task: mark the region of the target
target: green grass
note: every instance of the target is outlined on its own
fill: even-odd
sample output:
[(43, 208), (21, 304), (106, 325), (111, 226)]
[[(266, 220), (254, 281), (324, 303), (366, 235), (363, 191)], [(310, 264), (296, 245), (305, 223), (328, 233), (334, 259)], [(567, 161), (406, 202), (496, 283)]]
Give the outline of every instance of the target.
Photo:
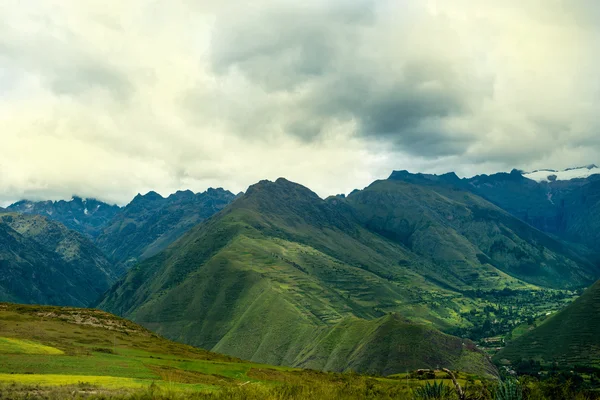
[(65, 354), (62, 351), (53, 347), (43, 345), (33, 341), (10, 338), (0, 337), (0, 354), (30, 354), (53, 355)]
[[(98, 310), (42, 306), (28, 306), (0, 303), (0, 337), (4, 338), (1, 345), (6, 351), (0, 352), (0, 399), (34, 398), (57, 399), (67, 396), (103, 396), (113, 398), (182, 398), (256, 398), (299, 399), (309, 395), (319, 399), (387, 398), (392, 399), (403, 398), (413, 389), (423, 384), (420, 380), (389, 378), (322, 372), (248, 362), (169, 341), (131, 322)], [(370, 328), (375, 336), (363, 339), (362, 349), (369, 352), (394, 350), (374, 347), (374, 343), (386, 344), (384, 337), (402, 331), (405, 322), (388, 316)], [(331, 339), (343, 338), (342, 330), (346, 329), (359, 336), (367, 330), (342, 324), (354, 325), (355, 321), (343, 320), (336, 335), (320, 341), (324, 351)], [(346, 358), (347, 343), (342, 340), (335, 351)], [(411, 337), (418, 341), (420, 332), (415, 331)], [(461, 348), (455, 356), (460, 358)]]

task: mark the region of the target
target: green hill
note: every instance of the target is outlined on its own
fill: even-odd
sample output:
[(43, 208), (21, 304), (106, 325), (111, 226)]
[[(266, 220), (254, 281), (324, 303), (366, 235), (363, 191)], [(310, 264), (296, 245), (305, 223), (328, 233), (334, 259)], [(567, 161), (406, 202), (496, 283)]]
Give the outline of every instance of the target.
[[(129, 321), (99, 310), (63, 307), (35, 306), (0, 303), (0, 399), (118, 398), (213, 399), (262, 399), (266, 398), (291, 399), (401, 399), (412, 398), (410, 390), (425, 383), (405, 375), (391, 378), (361, 376), (354, 374), (336, 374), (271, 366), (247, 362), (167, 340)], [(380, 325), (381, 335), (388, 335), (387, 328), (394, 329), (387, 321)], [(461, 372), (459, 379), (464, 386), (467, 376)], [(437, 373), (438, 381), (449, 377)], [(378, 351), (371, 346), (364, 351)]]
[(507, 360), (514, 362), (532, 359), (537, 360), (545, 364), (557, 363), (563, 366), (583, 365), (600, 367), (600, 280), (584, 292), (582, 296), (561, 311), (549, 318), (536, 328), (528, 332), (511, 342), (495, 356), (496, 361)]
[(0, 300), (28, 303), (85, 306), (98, 299), (115, 281), (115, 275), (111, 265), (97, 248), (88, 240), (80, 234), (69, 230), (59, 223), (37, 215), (26, 215), (10, 213), (0, 215), (0, 269), (2, 273), (0, 280)]
[(236, 198), (231, 192), (220, 189), (211, 189), (205, 192), (195, 194), (190, 191), (180, 191), (165, 198), (154, 192), (136, 196), (129, 204), (118, 212), (103, 228), (101, 233), (95, 242), (115, 264), (119, 266), (121, 273), (137, 262), (158, 253), (180, 237), (191, 228), (220, 210)]
[[(326, 201), (302, 186), (280, 179), (275, 182), (263, 181), (255, 185), (223, 211), (196, 227), (166, 250), (134, 267), (107, 295), (99, 307), (129, 318), (169, 338), (257, 362), (343, 371), (348, 369), (382, 373), (429, 366), (433, 363), (454, 367), (461, 364), (463, 355), (479, 359), (478, 370), (486, 364), (485, 358), (467, 344), (459, 346), (433, 329), (449, 329), (469, 324), (460, 314), (480, 305), (476, 299), (464, 297), (461, 290), (536, 289), (510, 273), (535, 282), (571, 286), (591, 278), (593, 267), (547, 236), (515, 219), (484, 200), (466, 192), (442, 193), (431, 188), (391, 180), (378, 182), (346, 199), (333, 198)], [(377, 333), (389, 325), (397, 326), (389, 340), (381, 340)], [(332, 348), (331, 340), (342, 332), (348, 332), (339, 348)], [(412, 226), (411, 240), (404, 240), (401, 227)], [(413, 346), (413, 337), (426, 338), (422, 347)], [(381, 219), (371, 209), (390, 217)], [(375, 350), (368, 354), (360, 350), (371, 347)], [(398, 361), (389, 362), (389, 353)], [(389, 314), (401, 314), (405, 320)], [(542, 268), (532, 265), (542, 261)]]

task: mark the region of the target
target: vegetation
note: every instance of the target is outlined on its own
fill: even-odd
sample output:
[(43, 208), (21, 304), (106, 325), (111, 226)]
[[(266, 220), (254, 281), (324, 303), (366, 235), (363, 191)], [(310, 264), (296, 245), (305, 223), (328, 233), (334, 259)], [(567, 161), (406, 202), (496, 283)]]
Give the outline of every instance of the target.
[(87, 239), (80, 234), (69, 230), (59, 223), (40, 216), (11, 213), (0, 214), (0, 268), (2, 275), (0, 282), (0, 301), (82, 306), (88, 305), (104, 293), (116, 279), (111, 265), (97, 248)]
[[(488, 293), (502, 293), (506, 287), (510, 294), (499, 310), (525, 298), (524, 293), (542, 290), (529, 282), (563, 287), (589, 281), (593, 267), (555, 240), (530, 227), (473, 194), (440, 187), (415, 185), (395, 180), (381, 181), (348, 197), (323, 200), (304, 187), (280, 178), (277, 182), (261, 181), (221, 212), (196, 227), (169, 248), (135, 267), (117, 286), (113, 287), (98, 307), (129, 318), (171, 339), (257, 362), (338, 371), (354, 370), (371, 373), (394, 373), (407, 369), (464, 366), (474, 373), (487, 368), (485, 357), (466, 341), (440, 335), (435, 329), (478, 339), (492, 330), (475, 334), (476, 310), (497, 305), (490, 298), (464, 295), (480, 289)], [(406, 321), (397, 328), (398, 335), (378, 336), (396, 313)], [(422, 330), (422, 346), (412, 346), (409, 329)], [(523, 313), (513, 321), (536, 317), (542, 306)], [(372, 343), (379, 351), (364, 352), (364, 343)]]
[(597, 175), (584, 179), (577, 179), (566, 181), (543, 182), (539, 183), (523, 177), (519, 171), (514, 171), (510, 174), (501, 173), (488, 176), (484, 175), (471, 178), (462, 182), (462, 187), (484, 197), (518, 218), (542, 231), (555, 235), (569, 242), (580, 244), (576, 249), (582, 254), (597, 254), (600, 249), (600, 180)]
[(102, 231), (95, 240), (97, 244), (117, 266), (122, 273), (138, 261), (149, 257), (164, 249), (180, 237), (191, 228), (225, 207), (235, 198), (234, 194), (221, 188), (217, 189), (210, 188), (206, 192), (195, 194), (190, 191), (179, 191), (165, 198), (154, 192), (137, 196), (102, 227)]
[(539, 362), (540, 368), (548, 370), (555, 364), (559, 366), (568, 367), (572, 370), (578, 366), (600, 367), (600, 314), (600, 280), (587, 290), (576, 300), (561, 311), (546, 320), (536, 328), (525, 333), (511, 342), (494, 357), (500, 363), (515, 365), (521, 364), (523, 360), (532, 360)]
[[(430, 381), (401, 375), (387, 378), (358, 375), (354, 373), (342, 374), (303, 370), (255, 364), (169, 341), (129, 321), (98, 310), (43, 306), (29, 306), (2, 303), (0, 310), (0, 399), (61, 399), (65, 398), (180, 399), (188, 398), (209, 399), (300, 399), (304, 398), (327, 399), (398, 399), (411, 397), (414, 390)], [(460, 382), (483, 382), (481, 377), (460, 373)], [(442, 373), (437, 372), (436, 380), (448, 379)]]

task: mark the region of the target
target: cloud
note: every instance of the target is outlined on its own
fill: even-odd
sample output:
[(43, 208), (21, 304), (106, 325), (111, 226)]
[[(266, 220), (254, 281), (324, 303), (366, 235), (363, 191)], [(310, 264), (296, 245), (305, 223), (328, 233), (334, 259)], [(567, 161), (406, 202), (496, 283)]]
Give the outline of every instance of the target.
[(361, 187), (397, 168), (434, 173), (454, 170), (463, 175), (516, 168), (564, 167), (600, 161), (599, 124), (596, 116), (600, 103), (599, 56), (592, 50), (600, 46), (600, 6), (592, 0), (510, 0), (504, 1), (428, 0), (293, 1), (289, 0), (156, 2), (148, 1), (26, 1), (1, 3), (0, 9), (0, 204), (21, 198), (63, 198), (75, 194), (124, 203), (139, 191), (156, 190), (165, 194), (184, 187), (200, 191), (211, 185), (238, 191), (261, 179), (285, 176), (309, 186), (324, 196)]

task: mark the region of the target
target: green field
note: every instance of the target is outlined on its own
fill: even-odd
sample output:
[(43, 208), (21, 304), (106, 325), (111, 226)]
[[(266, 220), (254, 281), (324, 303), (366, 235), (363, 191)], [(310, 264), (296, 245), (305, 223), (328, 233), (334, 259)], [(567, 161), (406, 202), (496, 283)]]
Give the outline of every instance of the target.
[[(69, 398), (103, 396), (134, 398), (161, 398), (253, 398), (307, 398), (302, 396), (321, 396), (316, 398), (404, 398), (426, 381), (400, 375), (387, 378), (321, 372), (251, 363), (167, 340), (129, 321), (98, 310), (41, 306), (29, 306), (0, 303), (0, 399), (39, 398)], [(449, 379), (444, 373), (437, 380)], [(461, 382), (466, 382), (467, 375), (461, 375)], [(469, 375), (472, 382), (480, 378)]]

